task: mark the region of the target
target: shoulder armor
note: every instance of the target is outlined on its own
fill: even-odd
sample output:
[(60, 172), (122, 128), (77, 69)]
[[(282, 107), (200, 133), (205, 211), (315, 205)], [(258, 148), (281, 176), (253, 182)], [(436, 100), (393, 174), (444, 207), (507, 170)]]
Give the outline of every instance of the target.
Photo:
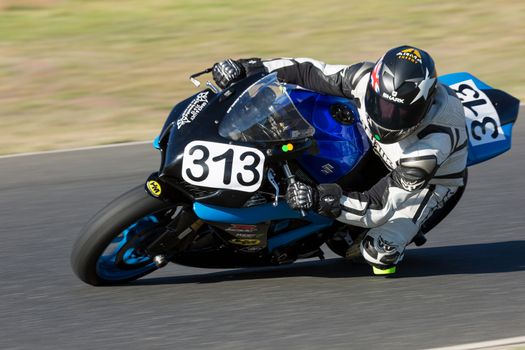
[(343, 73), (344, 79), (346, 83), (345, 89), (349, 92), (355, 89), (361, 80), (364, 76), (372, 71), (374, 64), (371, 62), (359, 62), (361, 63), (354, 64), (347, 68)]

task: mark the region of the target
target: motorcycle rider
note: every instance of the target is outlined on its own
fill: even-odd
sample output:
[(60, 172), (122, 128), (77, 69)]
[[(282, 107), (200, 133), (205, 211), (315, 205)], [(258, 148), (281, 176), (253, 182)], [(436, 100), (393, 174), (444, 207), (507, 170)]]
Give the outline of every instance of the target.
[(360, 244), (361, 254), (378, 275), (395, 272), (395, 267), (403, 258), (405, 247), (413, 241), (419, 239), (446, 216), (459, 200), (466, 184), (467, 138), (463, 106), (452, 90), (438, 82), (433, 60), (427, 52), (411, 46), (400, 46), (387, 51), (376, 63), (364, 62), (351, 65), (330, 65), (308, 58), (282, 58), (267, 60), (256, 58), (234, 60), (228, 59), (214, 65), (213, 78), (220, 87), (224, 88), (246, 76), (261, 72), (276, 72), (279, 80), (321, 93), (349, 98), (356, 103), (363, 127), (376, 153), (390, 172), (365, 192), (345, 192), (336, 184), (322, 184), (315, 188), (299, 182), (289, 186), (286, 195), (287, 203), (294, 209), (313, 209), (322, 214), (348, 224), (369, 229)]

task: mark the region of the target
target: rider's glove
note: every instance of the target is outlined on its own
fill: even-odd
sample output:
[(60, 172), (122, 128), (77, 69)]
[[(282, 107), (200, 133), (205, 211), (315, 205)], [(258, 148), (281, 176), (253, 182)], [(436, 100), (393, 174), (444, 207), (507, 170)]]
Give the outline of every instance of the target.
[(309, 209), (313, 207), (315, 202), (314, 195), (315, 190), (311, 187), (301, 182), (296, 182), (289, 185), (287, 189), (286, 196), (286, 200), (289, 206), (294, 210)]
[(230, 59), (228, 59), (217, 63), (213, 66), (212, 75), (214, 80), (219, 87), (223, 89), (227, 87), (232, 83), (237, 81), (245, 77), (246, 73), (244, 68), (242, 64), (237, 61)]
[(288, 186), (286, 197), (287, 202), (290, 207), (295, 210), (306, 209), (314, 209), (321, 215), (333, 218), (338, 217), (341, 213), (341, 209), (340, 200), (343, 194), (340, 186), (336, 184), (322, 184), (316, 187), (318, 188), (313, 188), (301, 182), (296, 182)]
[(316, 190), (317, 192), (316, 198), (318, 199), (316, 209), (318, 214), (332, 218), (336, 218), (341, 215), (341, 198), (343, 194), (341, 187), (337, 184), (333, 183), (334, 184), (324, 184), (318, 185)]

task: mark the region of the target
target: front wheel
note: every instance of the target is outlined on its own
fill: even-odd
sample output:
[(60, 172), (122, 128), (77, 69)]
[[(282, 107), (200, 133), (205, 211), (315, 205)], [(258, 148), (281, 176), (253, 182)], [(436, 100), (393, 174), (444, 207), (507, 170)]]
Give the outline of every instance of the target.
[(164, 230), (165, 226), (177, 212), (177, 206), (169, 204), (149, 196), (142, 186), (138, 186), (117, 198), (96, 214), (85, 227), (74, 245), (71, 256), (71, 263), (74, 273), (83, 281), (92, 285), (101, 285), (122, 284), (139, 278), (157, 269), (156, 265), (143, 249)]

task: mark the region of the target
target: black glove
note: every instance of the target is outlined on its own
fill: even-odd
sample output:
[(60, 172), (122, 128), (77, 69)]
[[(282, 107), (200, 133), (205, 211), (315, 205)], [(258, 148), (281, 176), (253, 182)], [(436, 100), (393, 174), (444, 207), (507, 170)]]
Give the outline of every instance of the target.
[(232, 83), (237, 81), (245, 77), (246, 73), (244, 67), (237, 61), (230, 59), (228, 59), (217, 63), (213, 66), (212, 77), (219, 87), (223, 89), (227, 87)]
[(340, 200), (343, 194), (340, 186), (336, 184), (321, 184), (315, 189), (301, 182), (296, 182), (293, 184), (288, 186), (286, 196), (286, 200), (289, 206), (294, 210), (307, 209), (311, 208), (317, 211), (321, 215), (333, 218), (338, 217), (341, 213), (341, 209)]
[(333, 183), (334, 184), (322, 184), (316, 187), (317, 195), (318, 200), (316, 208), (318, 214), (332, 218), (336, 218), (341, 215), (341, 206), (340, 201), (343, 194), (341, 187), (337, 184)]

